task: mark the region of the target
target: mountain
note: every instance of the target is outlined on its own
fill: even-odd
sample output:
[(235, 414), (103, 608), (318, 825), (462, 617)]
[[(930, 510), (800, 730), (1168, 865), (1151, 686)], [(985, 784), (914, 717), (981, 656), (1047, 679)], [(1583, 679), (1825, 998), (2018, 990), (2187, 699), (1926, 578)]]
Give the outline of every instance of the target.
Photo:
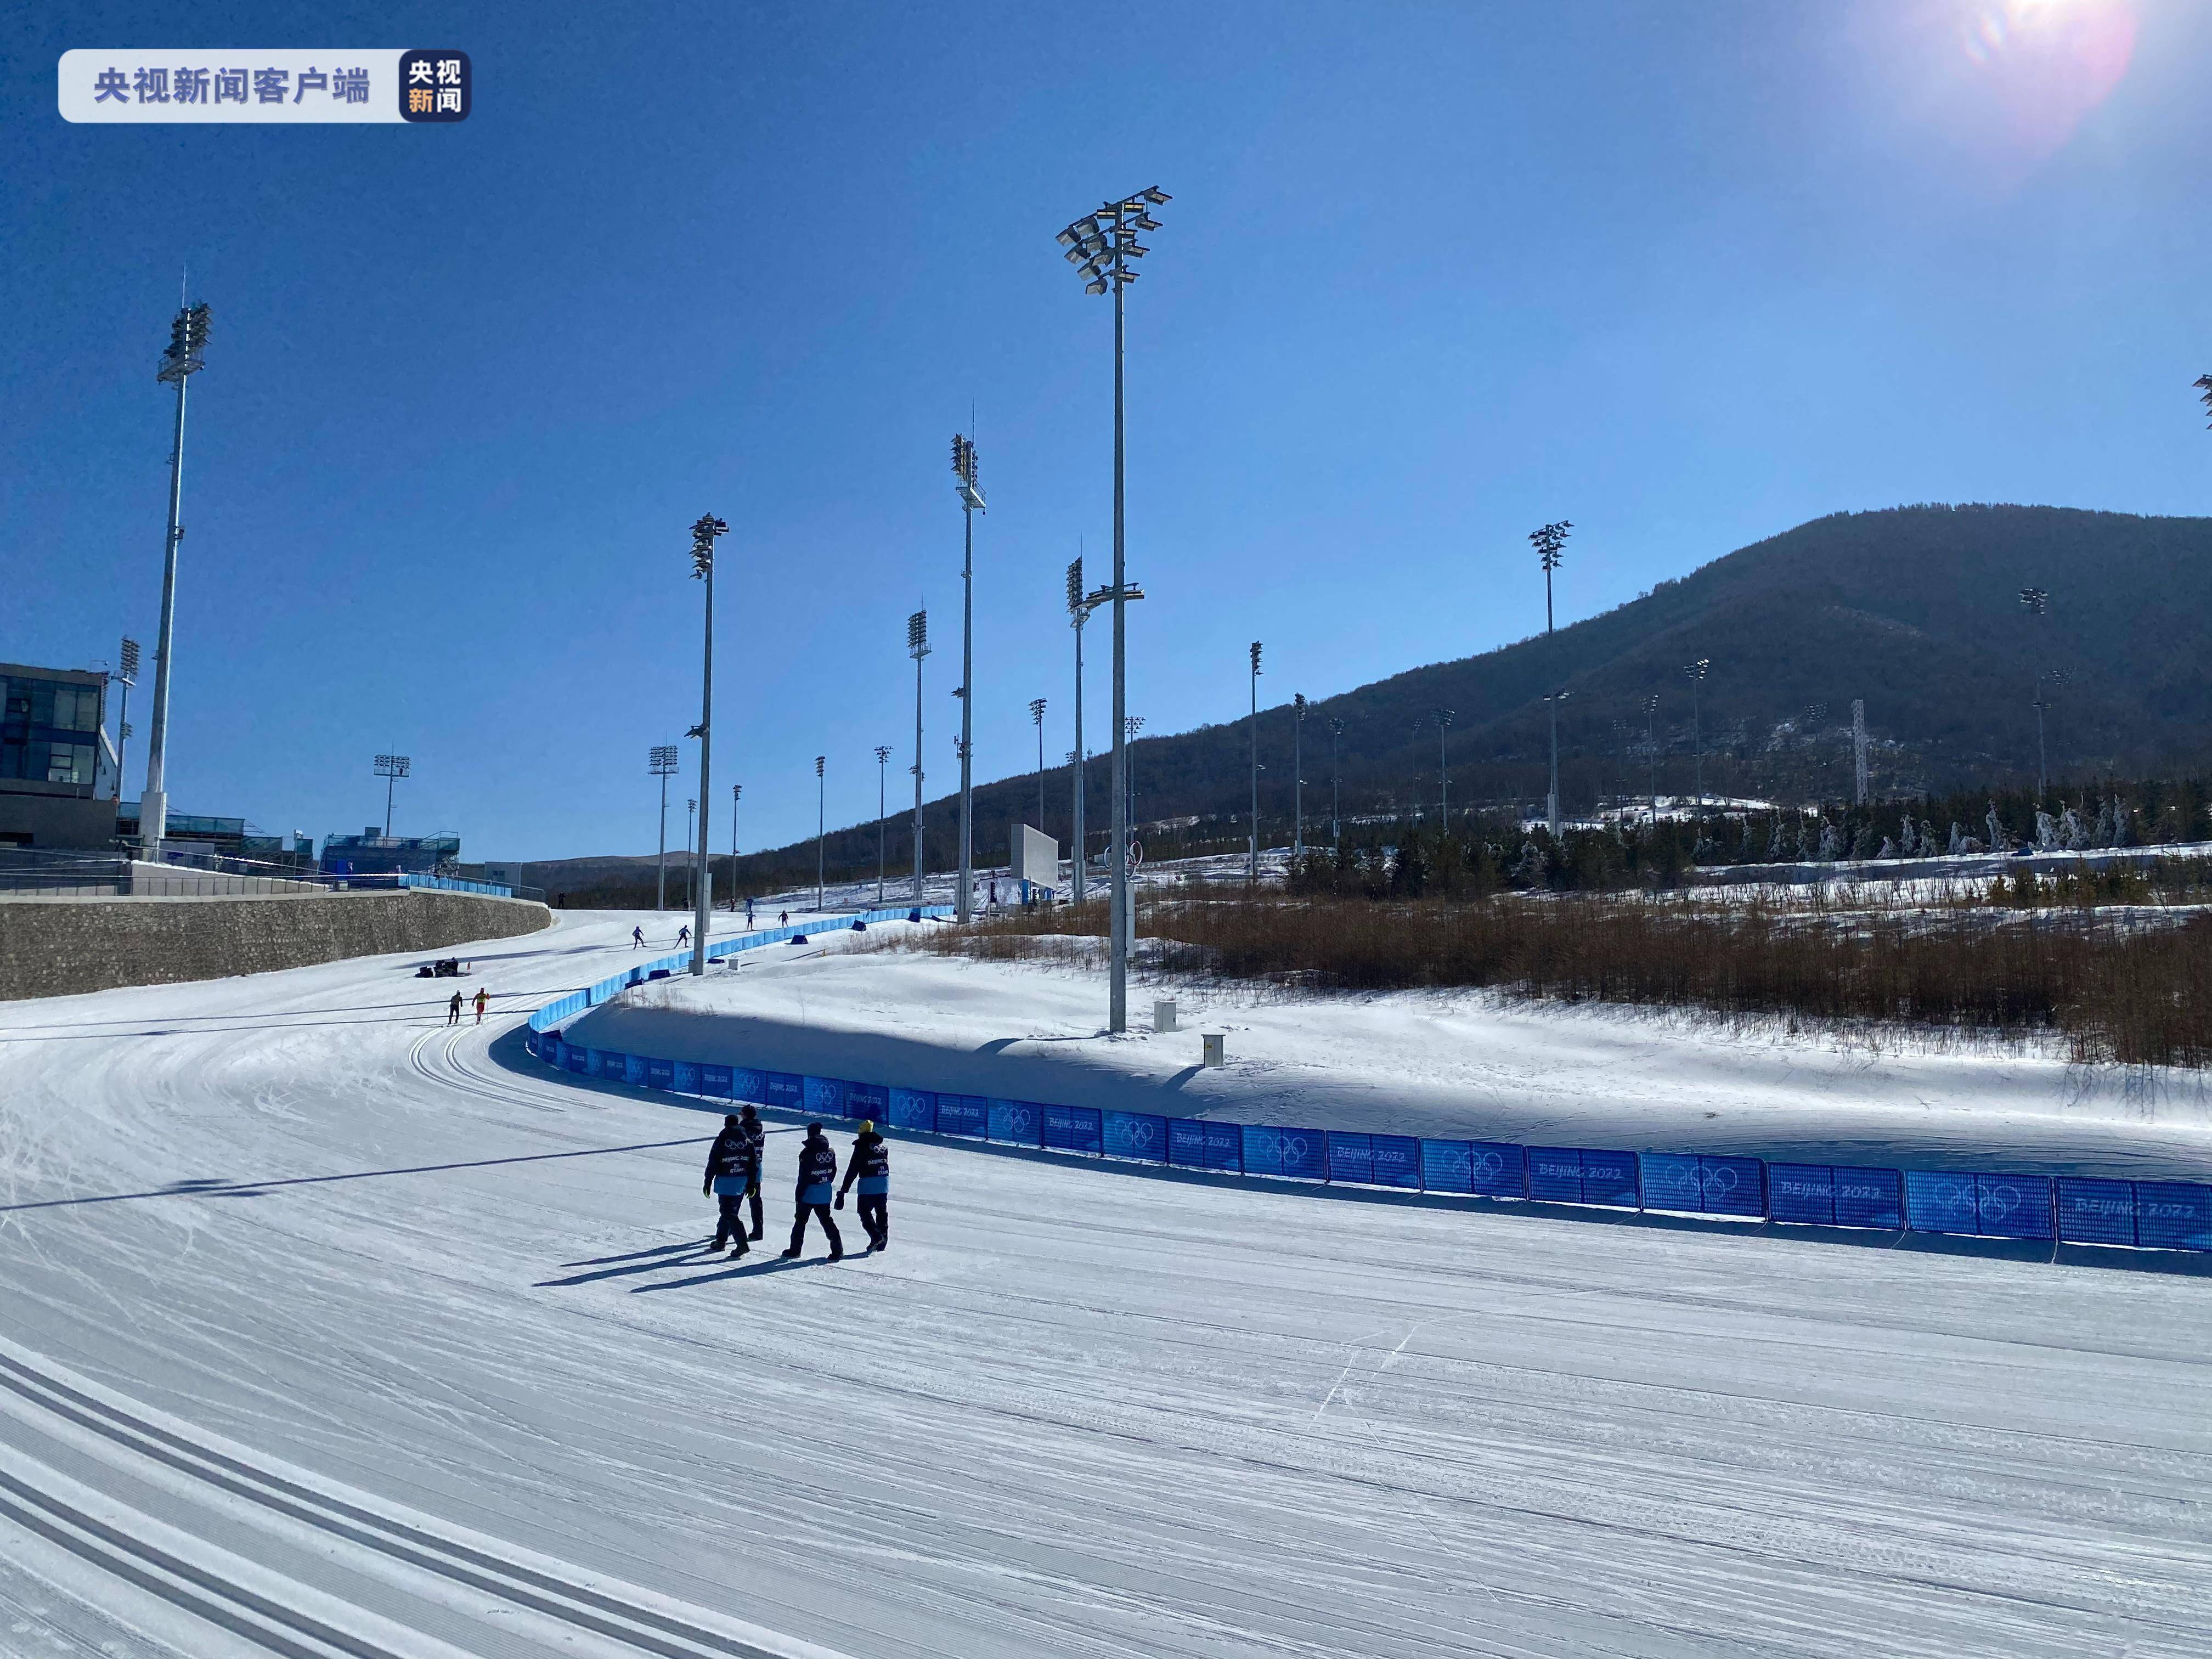
[[(1985, 781), (2034, 781), (2039, 690), (2054, 780), (2202, 760), (2212, 749), (2212, 676), (2204, 625), (2212, 614), (2212, 520), (2003, 505), (1924, 505), (1825, 517), (1729, 554), (1601, 615), (1482, 654), (1413, 669), (1311, 705), (1304, 730), (1308, 838), (1322, 834), (1329, 805), (1329, 722), (1342, 722), (1337, 757), (1346, 817), (1434, 807), (1438, 793), (1437, 709), (1455, 711), (1445, 741), (1453, 805), (1541, 805), (1547, 767), (1547, 690), (1559, 688), (1562, 805), (1571, 812), (1624, 793), (1689, 793), (1698, 775), (1712, 793), (1831, 799), (1850, 793), (1850, 706), (1864, 700), (1877, 791), (1893, 794)], [(1249, 813), (1250, 734), (1243, 720), (1139, 740), (1129, 750), (1139, 823)], [(1280, 704), (1260, 714), (1265, 833), (1288, 837), (1294, 716)], [(1011, 823), (1036, 811), (1034, 773), (977, 788), (977, 860), (1002, 863)], [(743, 860), (748, 885), (813, 874), (812, 842)], [(953, 858), (957, 803), (948, 796), (927, 808), (927, 854), (933, 869)], [(874, 865), (872, 825), (834, 833), (826, 849), (832, 867)], [(1108, 817), (1107, 759), (1090, 763), (1089, 823), (1095, 848)], [(1066, 772), (1051, 783), (1048, 831), (1066, 839)], [(912, 864), (904, 819), (890, 828), (892, 869)], [(2023, 609), (2025, 587), (2049, 593), (2046, 615)], [(1709, 665), (1694, 698), (1685, 664)]]

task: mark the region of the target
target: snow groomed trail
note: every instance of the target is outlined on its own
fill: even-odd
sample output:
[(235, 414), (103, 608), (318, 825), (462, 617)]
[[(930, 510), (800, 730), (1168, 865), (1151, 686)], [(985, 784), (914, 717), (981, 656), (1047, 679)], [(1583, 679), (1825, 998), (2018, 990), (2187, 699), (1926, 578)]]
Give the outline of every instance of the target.
[[(634, 917), (566, 917), (552, 933), (484, 947), (474, 971), (501, 1000), (484, 1026), (445, 1027), (444, 994), (397, 957), (0, 1008), (0, 1652), (138, 1655), (2176, 1655), (2201, 1653), (2212, 1613), (2212, 1281), (2180, 1276), (1347, 1201), (1157, 1181), (914, 1143), (896, 1146), (891, 1251), (838, 1263), (707, 1258), (698, 1168), (715, 1119), (618, 1085), (561, 1077), (519, 1055), (521, 1014), (623, 963)], [(787, 1225), (795, 1134), (770, 1134), (769, 1244)]]

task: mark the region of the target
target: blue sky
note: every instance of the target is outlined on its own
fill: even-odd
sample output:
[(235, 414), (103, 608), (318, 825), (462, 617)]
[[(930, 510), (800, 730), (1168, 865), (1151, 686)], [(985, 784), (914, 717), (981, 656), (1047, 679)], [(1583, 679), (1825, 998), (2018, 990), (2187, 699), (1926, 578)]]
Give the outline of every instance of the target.
[[(2212, 449), (2188, 382), (2212, 367), (2210, 8), (2115, 0), (1684, 4), (1435, 5), (361, 7), (12, 8), (0, 25), (0, 289), (13, 335), (0, 368), (0, 659), (91, 666), (156, 626), (169, 407), (152, 374), (186, 260), (216, 336), (192, 398), (170, 778), (173, 807), (322, 835), (381, 817), (374, 751), (411, 753), (397, 827), (459, 830), (471, 858), (651, 850), (654, 795), (644, 752), (696, 720), (699, 587), (686, 579), (690, 521), (724, 516), (714, 842), (727, 846), (727, 782), (743, 781), (747, 848), (811, 833), (816, 753), (828, 754), (832, 823), (874, 815), (873, 745), (912, 744), (906, 613), (928, 604), (930, 793), (953, 786), (960, 544), (948, 440), (974, 420), (990, 511), (978, 534), (977, 758), (986, 777), (1034, 766), (1029, 698), (1047, 696), (1049, 751), (1070, 746), (1062, 569), (1082, 538), (1098, 572), (1109, 538), (1110, 316), (1059, 260), (1053, 232), (1106, 196), (1157, 183), (1174, 195), (1130, 305), (1130, 569), (1152, 596), (1133, 614), (1130, 705), (1160, 732), (1239, 713), (1247, 642), (1267, 642), (1267, 700), (1322, 696), (1540, 628), (1543, 592), (1525, 532), (1571, 518), (1562, 616), (1596, 612), (1733, 548), (1824, 513), (1941, 499), (2203, 513)], [(471, 118), (444, 127), (71, 127), (54, 114), (54, 59), (76, 46), (462, 46), (477, 75)], [(1092, 673), (1090, 738), (1103, 746), (1105, 678)]]

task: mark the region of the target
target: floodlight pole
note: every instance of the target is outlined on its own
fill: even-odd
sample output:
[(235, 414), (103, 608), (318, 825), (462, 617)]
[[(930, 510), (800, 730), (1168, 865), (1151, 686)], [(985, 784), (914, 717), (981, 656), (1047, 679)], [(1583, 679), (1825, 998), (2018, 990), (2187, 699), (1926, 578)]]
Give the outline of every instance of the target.
[(1455, 716), (1455, 711), (1439, 708), (1435, 716), (1439, 735), (1440, 817), (1442, 832), (1449, 834), (1449, 781), (1447, 751), (1447, 733)]
[(734, 915), (738, 907), (737, 880), (738, 851), (738, 807), (742, 797), (742, 784), (732, 783), (732, 860), (731, 907)]
[(1148, 207), (1164, 204), (1170, 198), (1156, 186), (1110, 203), (1060, 232), (1057, 239), (1069, 262), (1080, 266), (1087, 294), (1110, 294), (1114, 310), (1114, 501), (1112, 692), (1114, 806), (1110, 858), (1109, 1032), (1118, 1034), (1127, 1030), (1127, 959), (1133, 931), (1133, 899), (1129, 883), (1126, 669), (1126, 606), (1131, 594), (1126, 573), (1126, 288), (1137, 274), (1131, 263), (1146, 252), (1134, 239), (1136, 233), (1157, 228)]
[(715, 539), (726, 532), (726, 523), (710, 514), (703, 516), (693, 526), (695, 576), (705, 583), (702, 647), (702, 720), (692, 733), (701, 740), (696, 852), (696, 874), (691, 971), (695, 977), (706, 975), (708, 927), (711, 911), (711, 874), (708, 860), (710, 800), (712, 681)]
[(1029, 708), (1036, 728), (1038, 760), (1039, 812), (1038, 830), (1044, 833), (1046, 813), (1045, 775), (1045, 757), (1042, 723), (1048, 701), (1044, 697), (1031, 700)]
[(188, 378), (204, 366), (202, 357), (208, 333), (209, 309), (203, 305), (180, 310), (173, 322), (172, 341), (156, 379), (173, 382), (177, 389), (172, 456), (172, 481), (166, 538), (163, 580), (155, 666), (154, 708), (149, 734), (147, 776), (141, 799), (140, 837), (143, 854), (157, 861), (167, 826), (166, 753), (173, 659), (175, 592), (181, 535), (181, 485)]
[[(1538, 551), (1545, 578), (1547, 615), (1547, 668), (1556, 682), (1557, 664), (1553, 646), (1553, 574), (1561, 561), (1565, 539), (1572, 527), (1570, 521), (1559, 521), (1544, 526), (1528, 538)], [(1547, 814), (1548, 830), (1555, 843), (1561, 830), (1559, 775), (1558, 696), (1549, 696), (1550, 757)]]
[(1083, 632), (1091, 609), (1084, 592), (1081, 556), (1067, 569), (1067, 601), (1074, 640), (1073, 747), (1072, 753), (1073, 796), (1071, 871), (1071, 898), (1078, 905), (1085, 901), (1086, 890), (1085, 869), (1087, 836), (1085, 823), (1086, 759), (1084, 750), (1083, 691), (1084, 683)]
[(1249, 855), (1248, 884), (1256, 885), (1258, 875), (1259, 830), (1256, 684), (1261, 673), (1262, 644), (1255, 640), (1249, 647), (1250, 676), (1250, 709), (1249, 730), (1249, 746), (1251, 833)]
[(657, 861), (656, 914), (665, 912), (665, 838), (668, 774), (663, 770), (659, 775), (660, 792)]
[(974, 872), (972, 761), (973, 521), (976, 513), (984, 509), (984, 500), (977, 487), (975, 452), (971, 438), (957, 434), (953, 440), (954, 465), (963, 514), (963, 607), (962, 684), (958, 694), (962, 702), (962, 723), (959, 746), (960, 769), (959, 884), (956, 900), (957, 920), (963, 924), (971, 921)]
[(129, 693), (137, 683), (139, 671), (139, 647), (137, 641), (125, 635), (121, 641), (120, 668), (115, 678), (122, 688), (116, 748), (117, 799), (120, 800), (124, 787), (125, 751), (131, 731), (128, 719)]
[(1303, 858), (1303, 772), (1302, 754), (1303, 726), (1306, 718), (1308, 705), (1304, 693), (1297, 693), (1293, 699), (1294, 726), (1294, 833), (1292, 855), (1294, 860)]
[(878, 745), (873, 750), (878, 761), (879, 781), (878, 840), (878, 875), (877, 905), (880, 909), (885, 903), (885, 890), (887, 816), (886, 775), (887, 762), (891, 750), (888, 745)]
[(1333, 850), (1340, 855), (1340, 776), (1339, 766), (1339, 740), (1344, 727), (1341, 719), (1332, 718), (1329, 722), (1331, 740), (1332, 804), (1331, 822)]
[(913, 905), (921, 908), (924, 900), (924, 857), (923, 660), (931, 650), (927, 639), (927, 613), (925, 609), (912, 614), (908, 620), (908, 651), (915, 662), (916, 673), (915, 726), (915, 760), (911, 769), (915, 780)]
[[(2039, 670), (2034, 683), (2033, 702), (2037, 712), (2039, 756), (2039, 809), (2048, 790), (2043, 684), (2045, 675)], [(2049, 595), (2047, 590), (2032, 586), (2021, 589), (2020, 598), (2022, 607), (2033, 618), (2048, 616)], [(2208, 398), (2212, 398), (2212, 392), (2208, 392)]]
[(818, 756), (814, 759), (817, 780), (817, 914), (822, 914), (825, 909), (824, 894), (826, 808), (825, 757)]

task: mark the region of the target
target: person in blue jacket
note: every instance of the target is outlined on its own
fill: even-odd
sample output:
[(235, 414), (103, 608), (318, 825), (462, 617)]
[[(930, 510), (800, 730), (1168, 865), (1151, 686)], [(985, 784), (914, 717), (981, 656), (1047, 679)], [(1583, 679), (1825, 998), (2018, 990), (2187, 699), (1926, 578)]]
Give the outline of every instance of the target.
[(842, 1182), (836, 1199), (836, 1207), (842, 1209), (847, 1194), (857, 1184), (860, 1194), (858, 1215), (869, 1237), (871, 1252), (880, 1252), (888, 1249), (887, 1202), (890, 1161), (886, 1142), (871, 1121), (863, 1121), (850, 1151)]
[(758, 1152), (737, 1115), (729, 1115), (709, 1150), (702, 1184), (702, 1196), (711, 1189), (718, 1201), (718, 1223), (710, 1249), (722, 1249), (726, 1237), (732, 1242), (732, 1257), (744, 1256), (749, 1249), (742, 1207), (744, 1194), (757, 1188)]
[(830, 1246), (830, 1261), (836, 1262), (843, 1257), (842, 1237), (830, 1212), (838, 1161), (818, 1121), (808, 1123), (799, 1156), (795, 1205), (796, 1214), (789, 1246), (783, 1255), (787, 1259), (798, 1257), (800, 1252), (809, 1217), (818, 1218)]

